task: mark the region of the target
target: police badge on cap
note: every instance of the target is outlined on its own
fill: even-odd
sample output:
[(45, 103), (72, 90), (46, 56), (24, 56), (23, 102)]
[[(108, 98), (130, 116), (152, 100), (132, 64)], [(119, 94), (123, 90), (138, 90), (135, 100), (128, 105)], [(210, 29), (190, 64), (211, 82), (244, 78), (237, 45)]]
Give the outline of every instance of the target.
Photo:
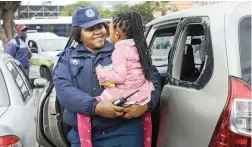
[(85, 15), (90, 18), (95, 16), (95, 14), (94, 10), (90, 9), (88, 9), (85, 11)]
[(78, 26), (84, 28), (89, 28), (93, 26), (98, 24), (105, 23), (105, 21), (100, 19), (99, 17), (99, 13), (97, 9), (95, 7), (91, 6), (82, 6), (78, 8), (74, 13), (72, 17), (72, 25), (73, 27)]

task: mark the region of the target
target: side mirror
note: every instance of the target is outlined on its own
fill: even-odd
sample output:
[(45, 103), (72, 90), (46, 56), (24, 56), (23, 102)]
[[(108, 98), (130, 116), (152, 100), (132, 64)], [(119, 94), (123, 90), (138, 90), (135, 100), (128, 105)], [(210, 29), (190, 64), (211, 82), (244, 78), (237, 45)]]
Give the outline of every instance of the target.
[(35, 47), (31, 47), (30, 49), (32, 53), (38, 53), (38, 49)]
[(36, 88), (43, 88), (47, 85), (48, 81), (46, 79), (42, 78), (37, 78), (39, 79), (34, 79), (33, 83), (33, 87)]

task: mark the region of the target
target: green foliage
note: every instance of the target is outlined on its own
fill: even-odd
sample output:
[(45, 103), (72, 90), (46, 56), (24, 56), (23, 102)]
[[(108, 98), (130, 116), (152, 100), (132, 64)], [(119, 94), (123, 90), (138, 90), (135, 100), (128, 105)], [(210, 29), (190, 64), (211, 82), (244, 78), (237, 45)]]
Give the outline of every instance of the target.
[(3, 15), (7, 10), (7, 9), (12, 8), (13, 11), (15, 12), (20, 5), (21, 3), (21, 1), (0, 1), (0, 19), (2, 19)]
[(72, 16), (72, 15), (75, 11), (75, 10), (81, 6), (87, 5), (91, 5), (91, 3), (86, 1), (82, 1), (72, 4), (65, 5), (60, 15), (63, 16)]
[(92, 2), (84, 1), (80, 1), (82, 2), (78, 2), (73, 4), (69, 4), (65, 6), (64, 6), (63, 10), (60, 15), (63, 16), (72, 16), (72, 15), (75, 11), (75, 10), (81, 6), (87, 5), (96, 7), (98, 10), (100, 14), (100, 17), (103, 18), (111, 18), (113, 14), (113, 12), (111, 10), (102, 8), (101, 6), (90, 3)]
[(113, 11), (112, 11), (108, 9), (100, 9), (99, 13), (100, 11), (100, 17), (103, 18), (111, 18), (113, 15)]
[(141, 14), (143, 21), (143, 23), (146, 23), (152, 20), (153, 20), (153, 13), (152, 15), (153, 9), (150, 3), (146, 2), (142, 2), (144, 3), (140, 3), (133, 6), (125, 5), (126, 4), (122, 5), (119, 5), (115, 6), (115, 8), (114, 15), (119, 13), (122, 12), (135, 11)]
[(171, 1), (149, 1), (146, 3), (149, 3), (154, 11), (161, 11), (162, 15), (162, 16), (166, 14), (166, 12), (170, 10), (175, 11), (179, 10), (176, 8), (177, 7), (173, 5), (169, 2)]
[(85, 1), (81, 1), (73, 4), (71, 4), (64, 6), (63, 10), (60, 15), (63, 16), (72, 16), (72, 15), (77, 8), (84, 5), (91, 5), (97, 8), (100, 13), (100, 17), (103, 18), (112, 18), (112, 16), (121, 12), (134, 11), (136, 11), (140, 13), (142, 17), (143, 21), (143, 23), (146, 23), (152, 20), (153, 20), (153, 11), (161, 11), (163, 16), (167, 10), (169, 10), (170, 9), (165, 6), (170, 2), (168, 1), (152, 1), (142, 2), (137, 4), (133, 6), (130, 6), (126, 4), (115, 5), (113, 10), (105, 9), (101, 6), (99, 5), (95, 5), (90, 2)]

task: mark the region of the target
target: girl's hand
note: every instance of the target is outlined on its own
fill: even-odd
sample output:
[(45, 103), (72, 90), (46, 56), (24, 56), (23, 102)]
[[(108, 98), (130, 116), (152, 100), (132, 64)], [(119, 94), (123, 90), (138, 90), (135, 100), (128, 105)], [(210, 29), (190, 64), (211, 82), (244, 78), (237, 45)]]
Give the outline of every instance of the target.
[(142, 106), (135, 104), (131, 105), (125, 105), (124, 108), (124, 113), (123, 117), (126, 119), (137, 118), (144, 114), (148, 109), (148, 108), (147, 104)]
[(97, 69), (102, 68), (103, 68), (103, 66), (99, 64), (99, 65), (96, 66), (95, 71), (97, 74)]

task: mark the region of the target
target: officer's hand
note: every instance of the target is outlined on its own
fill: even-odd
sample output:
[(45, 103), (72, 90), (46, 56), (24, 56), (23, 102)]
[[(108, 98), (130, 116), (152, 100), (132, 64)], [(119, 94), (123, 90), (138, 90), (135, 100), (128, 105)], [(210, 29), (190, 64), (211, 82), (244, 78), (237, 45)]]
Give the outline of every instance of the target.
[(136, 118), (140, 117), (142, 115), (147, 111), (148, 107), (147, 105), (139, 106), (141, 105), (134, 104), (132, 105), (125, 105), (124, 113), (123, 117), (127, 119)]
[(113, 118), (118, 117), (123, 115), (124, 107), (122, 107), (116, 106), (111, 103), (113, 102), (107, 99), (106, 99), (102, 101), (97, 104), (95, 110), (95, 114), (105, 118)]

